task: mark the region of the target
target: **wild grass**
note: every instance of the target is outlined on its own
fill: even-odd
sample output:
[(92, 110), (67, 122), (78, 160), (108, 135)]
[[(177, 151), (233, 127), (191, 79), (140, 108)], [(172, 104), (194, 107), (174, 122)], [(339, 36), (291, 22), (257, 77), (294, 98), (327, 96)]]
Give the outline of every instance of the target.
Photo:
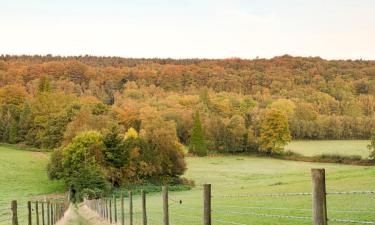
[(292, 142), (284, 148), (286, 149), (304, 156), (314, 156), (326, 154), (327, 155), (339, 155), (348, 156), (355, 155), (360, 156), (364, 159), (368, 158), (370, 152), (367, 146), (370, 142), (369, 140), (297, 140)]

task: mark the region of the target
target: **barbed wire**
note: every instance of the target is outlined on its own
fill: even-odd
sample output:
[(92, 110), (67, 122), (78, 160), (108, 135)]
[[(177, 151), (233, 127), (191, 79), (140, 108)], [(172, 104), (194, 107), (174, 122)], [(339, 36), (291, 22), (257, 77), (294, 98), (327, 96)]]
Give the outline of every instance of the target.
[(290, 196), (310, 196), (311, 194), (312, 193), (302, 192), (297, 192), (293, 193), (276, 193), (258, 194), (246, 194), (228, 195), (217, 195), (219, 196), (213, 195), (212, 198), (239, 198), (256, 197), (265, 197)]
[[(309, 196), (313, 194), (310, 192), (291, 192), (289, 193), (258, 193), (244, 194), (224, 195), (213, 195), (210, 197), (215, 198), (215, 197), (220, 198), (236, 198), (257, 197), (276, 197), (281, 196), (279, 197), (286, 196)], [(355, 195), (362, 194), (366, 194), (364, 195), (371, 194), (375, 194), (375, 191), (360, 191), (354, 190), (356, 191), (347, 191), (331, 192), (327, 192), (326, 195), (350, 195), (357, 194)]]
[(328, 192), (325, 194), (330, 195), (344, 195), (359, 194), (375, 194), (375, 191), (342, 191), (338, 192)]
[[(232, 208), (247, 209), (251, 209), (270, 210), (276, 210), (301, 211), (312, 211), (312, 209), (302, 208), (303, 209), (296, 208), (292, 208), (274, 207), (267, 207), (249, 206), (241, 206), (229, 205), (225, 205), (227, 206), (219, 207), (220, 208)], [(370, 210), (342, 210), (330, 209), (326, 209), (331, 212), (348, 213), (375, 213), (375, 209), (374, 211)]]
[(309, 220), (313, 219), (311, 217), (303, 216), (294, 216), (284, 215), (268, 214), (262, 213), (244, 212), (237, 212), (229, 211), (231, 212), (219, 211), (213, 211), (215, 212), (219, 212), (225, 214), (233, 214), (246, 215), (250, 215), (262, 217), (268, 217), (279, 218), (292, 219), (305, 220)]
[(328, 221), (332, 221), (336, 222), (347, 223), (364, 224), (375, 224), (375, 222), (369, 221), (360, 221), (345, 219), (335, 219), (329, 218)]

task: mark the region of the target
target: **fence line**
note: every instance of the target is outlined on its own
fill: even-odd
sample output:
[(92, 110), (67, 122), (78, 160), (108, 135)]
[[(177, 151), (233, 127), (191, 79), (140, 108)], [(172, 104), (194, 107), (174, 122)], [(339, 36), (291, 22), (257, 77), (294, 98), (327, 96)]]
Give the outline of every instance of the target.
[[(132, 225), (138, 222), (138, 224), (147, 225), (149, 219), (151, 223), (157, 221), (164, 225), (173, 225), (188, 221), (201, 221), (194, 224), (212, 225), (212, 221), (218, 223), (238, 225), (246, 225), (246, 223), (231, 220), (237, 217), (242, 220), (248, 216), (275, 218), (289, 220), (311, 221), (315, 225), (326, 225), (328, 221), (339, 223), (366, 224), (375, 224), (375, 221), (371, 221), (337, 218), (329, 218), (326, 212), (345, 213), (358, 213), (366, 215), (375, 213), (375, 211), (369, 210), (350, 210), (328, 209), (326, 203), (326, 196), (331, 195), (370, 195), (375, 194), (375, 191), (369, 190), (362, 190), (326, 192), (325, 179), (325, 173), (324, 169), (312, 169), (312, 192), (267, 193), (236, 194), (234, 195), (211, 195), (211, 185), (207, 184), (197, 190), (202, 190), (203, 195), (201, 198), (204, 207), (186, 204), (183, 198), (190, 199), (189, 196), (183, 195), (179, 198), (175, 195), (168, 196), (168, 187), (163, 187), (160, 202), (162, 206), (160, 211), (151, 211), (155, 214), (147, 214), (146, 198), (145, 191), (140, 192), (145, 194), (140, 198), (133, 198), (132, 193), (129, 191), (129, 209), (128, 213), (124, 213), (124, 207), (119, 208), (121, 213), (117, 214), (117, 209), (112, 213), (112, 207), (117, 207), (107, 203), (109, 202), (104, 199), (86, 199), (85, 203), (100, 216), (109, 222), (114, 221), (120, 221), (129, 220), (127, 224)], [(213, 205), (213, 211), (211, 208), (212, 200), (223, 198), (228, 198), (245, 199), (251, 197), (283, 197), (286, 196), (312, 196), (313, 208), (263, 207), (257, 206), (225, 204), (217, 206)], [(268, 211), (277, 210), (311, 212), (311, 216), (302, 215), (278, 214), (269, 213)], [(232, 215), (227, 217), (232, 219), (220, 218), (216, 218), (215, 215)], [(173, 209), (182, 210), (185, 214), (175, 212)], [(124, 202), (123, 194), (121, 198), (118, 202)], [(113, 220), (113, 214), (120, 216)], [(155, 219), (155, 215), (160, 215), (161, 218)], [(133, 204), (133, 201), (141, 201), (137, 204)], [(116, 197), (112, 200), (116, 203)], [(242, 213), (241, 209), (246, 210)], [(247, 200), (241, 200), (247, 203)], [(127, 215), (125, 219), (123, 215)], [(141, 209), (136, 208), (141, 206)]]
[[(0, 219), (0, 222), (11, 221), (10, 225), (19, 225), (20, 218), (20, 209), (27, 209), (22, 212), (26, 212), (26, 218), (23, 218), (23, 220), (26, 220), (28, 225), (33, 225), (31, 224), (40, 225), (54, 225), (63, 217), (66, 210), (68, 206), (67, 202), (55, 201), (27, 201), (27, 204), (23, 206), (19, 206), (17, 200), (12, 200), (10, 208), (2, 208), (2, 212), (6, 210), (9, 211), (1, 216), (10, 216), (7, 218)], [(46, 210), (49, 213), (45, 213)]]

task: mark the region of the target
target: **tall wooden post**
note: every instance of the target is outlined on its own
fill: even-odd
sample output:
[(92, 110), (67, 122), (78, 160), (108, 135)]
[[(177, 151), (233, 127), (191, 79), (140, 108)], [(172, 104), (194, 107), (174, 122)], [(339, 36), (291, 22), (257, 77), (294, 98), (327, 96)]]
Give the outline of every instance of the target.
[(12, 219), (12, 225), (18, 225), (17, 207), (17, 201), (15, 200), (14, 199), (11, 203)]
[(27, 202), (28, 214), (28, 225), (32, 225), (32, 210), (31, 201), (29, 201)]
[(211, 225), (211, 184), (204, 184), (203, 201), (204, 206), (203, 213), (204, 214), (203, 223), (205, 225)]
[(313, 221), (313, 225), (327, 225), (327, 216), (326, 199), (326, 195), (325, 174), (325, 170), (323, 169), (313, 169), (311, 170), (312, 180), (312, 201), (313, 201), (312, 205), (313, 209), (312, 213)]
[(121, 225), (125, 225), (125, 220), (124, 205), (124, 197), (122, 192), (121, 195)]
[(141, 190), (142, 200), (142, 217), (143, 225), (147, 225), (147, 216), (146, 207), (147, 209), (146, 204), (146, 194), (144, 190)]
[(132, 191), (129, 191), (128, 196), (129, 194), (129, 225), (133, 225), (133, 202), (132, 195)]
[(42, 212), (41, 210), (42, 215), (41, 213), (42, 219), (42, 225), (45, 225), (45, 215), (44, 206), (44, 202), (41, 202), (41, 206)]
[(54, 211), (53, 207), (54, 203), (50, 203), (50, 207), (51, 219), (51, 225), (54, 225), (54, 212), (52, 211)]
[(35, 204), (35, 208), (36, 220), (36, 224), (39, 225), (40, 225), (39, 222), (39, 208), (38, 201), (36, 201)]
[(50, 220), (51, 222), (50, 215), (50, 202), (47, 202), (47, 225), (51, 225)]
[(164, 186), (162, 187), (163, 201), (163, 225), (169, 225), (169, 212), (168, 195), (168, 186)]
[(112, 222), (112, 198), (109, 198), (109, 220), (111, 224)]
[(116, 225), (117, 223), (117, 207), (116, 196), (113, 196), (114, 211), (114, 221)]

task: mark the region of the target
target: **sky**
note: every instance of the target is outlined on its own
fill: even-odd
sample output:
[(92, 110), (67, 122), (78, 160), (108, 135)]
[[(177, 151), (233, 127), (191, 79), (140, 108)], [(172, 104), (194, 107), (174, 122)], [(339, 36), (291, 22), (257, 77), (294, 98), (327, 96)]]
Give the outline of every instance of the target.
[(375, 1), (369, 0), (198, 0), (0, 0), (0, 54), (86, 55), (133, 57), (184, 58), (227, 58), (236, 57), (252, 59), (256, 57), (269, 58), (286, 54), (297, 56), (317, 56), (328, 59), (375, 59)]

